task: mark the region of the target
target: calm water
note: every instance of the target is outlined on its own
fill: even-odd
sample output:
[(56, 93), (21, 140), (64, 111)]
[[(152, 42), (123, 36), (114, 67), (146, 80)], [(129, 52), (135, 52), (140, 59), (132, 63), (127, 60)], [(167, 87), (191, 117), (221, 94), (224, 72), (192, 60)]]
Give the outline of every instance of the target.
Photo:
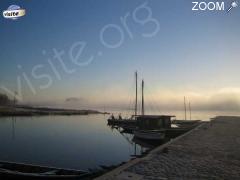
[(141, 153), (142, 150), (139, 145), (135, 146), (130, 140), (132, 139), (131, 135), (121, 135), (118, 131), (107, 126), (106, 116), (102, 115), (91, 115), (87, 116), (54, 116), (32, 117), (2, 118), (0, 118), (0, 160), (29, 163), (59, 167), (81, 169), (96, 168), (100, 165), (114, 165), (130, 159), (132, 155)]
[[(101, 165), (115, 165), (130, 159), (132, 155), (139, 154), (146, 149), (139, 146), (132, 142), (132, 136), (127, 134), (123, 135), (118, 131), (107, 126), (107, 116), (101, 115), (90, 115), (88, 116), (53, 116), (31, 117), (26, 117), (8, 118), (4, 117), (0, 118), (0, 160), (19, 162), (30, 163), (35, 164), (68, 168), (80, 169), (97, 168)], [(193, 112), (193, 119), (202, 119), (206, 120), (216, 115), (222, 115), (227, 113), (207, 112)], [(182, 112), (167, 112), (163, 114), (176, 114), (178, 119), (180, 119), (184, 116)], [(238, 114), (230, 114), (234, 116)]]

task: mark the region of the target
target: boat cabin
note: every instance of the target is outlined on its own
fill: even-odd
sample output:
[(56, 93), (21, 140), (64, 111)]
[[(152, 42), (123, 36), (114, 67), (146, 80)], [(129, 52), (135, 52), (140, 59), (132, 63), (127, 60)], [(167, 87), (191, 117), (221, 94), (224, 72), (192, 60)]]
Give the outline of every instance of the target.
[(138, 128), (144, 130), (156, 130), (166, 128), (171, 128), (171, 118), (176, 116), (162, 115), (141, 115), (136, 117)]

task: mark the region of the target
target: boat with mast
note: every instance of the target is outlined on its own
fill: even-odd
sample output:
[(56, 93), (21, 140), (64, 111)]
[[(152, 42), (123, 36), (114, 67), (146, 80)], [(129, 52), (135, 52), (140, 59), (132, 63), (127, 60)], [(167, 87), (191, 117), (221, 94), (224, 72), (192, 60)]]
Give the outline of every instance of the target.
[(141, 115), (136, 116), (137, 126), (137, 128), (132, 132), (134, 133), (134, 137), (137, 138), (147, 140), (161, 140), (165, 139), (165, 132), (167, 128), (171, 128), (171, 117), (175, 117), (176, 116), (160, 115), (145, 115), (144, 98), (144, 80), (142, 80), (141, 87), (142, 96), (141, 101)]
[(117, 118), (116, 119), (113, 115), (113, 113), (108, 120), (108, 125), (120, 125), (124, 126), (124, 125), (136, 127), (136, 121), (138, 105), (138, 87), (137, 89), (138, 85), (138, 74), (136, 70), (135, 75), (135, 98), (134, 111), (134, 115), (130, 115), (132, 116), (129, 118), (123, 118), (120, 116)]
[(114, 125), (121, 126), (124, 130), (131, 131), (133, 132), (136, 138), (146, 139), (153, 140), (159, 140), (164, 139), (165, 135), (165, 129), (167, 128), (171, 128), (171, 117), (175, 117), (176, 116), (160, 115), (145, 115), (144, 96), (144, 80), (141, 81), (141, 114), (139, 115), (137, 114), (138, 110), (138, 75), (136, 71), (135, 73), (135, 86), (136, 84), (135, 91), (135, 97), (134, 114), (128, 119), (124, 119), (120, 118), (116, 119), (113, 115), (108, 119), (108, 124), (110, 125)]
[(144, 86), (145, 84), (143, 79), (141, 85), (141, 112), (139, 115), (137, 114), (138, 110), (138, 92), (137, 88), (138, 84), (138, 75), (135, 71), (135, 95), (134, 114), (129, 118), (121, 119), (123, 118), (113, 118), (113, 116), (108, 119), (108, 125), (119, 128), (122, 128), (124, 132), (128, 132), (129, 133), (134, 134), (134, 138), (137, 138), (145, 140), (162, 140), (165, 138), (172, 138), (182, 134), (197, 126), (202, 121), (198, 120), (191, 120), (191, 106), (189, 102), (190, 120), (187, 120), (186, 115), (186, 100), (184, 96), (184, 110), (185, 120), (173, 120), (172, 118), (176, 116), (168, 115), (146, 115), (145, 112)]

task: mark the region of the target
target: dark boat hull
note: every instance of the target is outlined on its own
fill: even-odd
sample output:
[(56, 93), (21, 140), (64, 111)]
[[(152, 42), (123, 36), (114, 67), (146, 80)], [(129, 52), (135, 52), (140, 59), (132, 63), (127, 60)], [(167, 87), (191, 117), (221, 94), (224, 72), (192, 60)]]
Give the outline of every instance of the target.
[(150, 140), (157, 141), (164, 140), (165, 136), (165, 131), (163, 130), (135, 130), (134, 133), (134, 137), (139, 139)]
[(84, 179), (90, 176), (90, 173), (88, 172), (76, 170), (68, 169), (63, 169), (51, 167), (39, 166), (26, 164), (7, 162), (0, 162), (0, 179), (21, 179), (19, 178), (28, 179), (77, 179)]
[(126, 119), (118, 120), (120, 119), (108, 119), (108, 125), (135, 125), (138, 123), (134, 120)]

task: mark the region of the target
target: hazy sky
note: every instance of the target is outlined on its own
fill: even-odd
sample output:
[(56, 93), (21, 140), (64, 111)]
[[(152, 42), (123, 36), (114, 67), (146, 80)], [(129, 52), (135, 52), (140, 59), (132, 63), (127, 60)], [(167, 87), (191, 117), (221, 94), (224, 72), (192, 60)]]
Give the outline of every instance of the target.
[[(21, 90), (22, 102), (43, 105), (71, 107), (77, 108), (110, 106), (123, 107), (133, 100), (134, 90), (134, 72), (138, 70), (140, 78), (144, 78), (146, 87), (146, 103), (152, 102), (162, 107), (179, 109), (182, 105), (183, 96), (187, 96), (196, 109), (239, 110), (240, 94), (240, 36), (240, 8), (235, 8), (229, 14), (224, 11), (192, 11), (192, 1), (174, 0), (169, 1), (153, 0), (146, 1), (138, 0), (105, 0), (97, 1), (89, 0), (13, 1), (5, 1), (0, 3), (1, 11), (6, 10), (12, 3), (26, 9), (26, 15), (18, 20), (11, 20), (0, 17), (0, 51), (0, 78), (1, 92)], [(225, 10), (232, 1), (225, 1)], [(57, 51), (61, 58), (53, 57)]]

